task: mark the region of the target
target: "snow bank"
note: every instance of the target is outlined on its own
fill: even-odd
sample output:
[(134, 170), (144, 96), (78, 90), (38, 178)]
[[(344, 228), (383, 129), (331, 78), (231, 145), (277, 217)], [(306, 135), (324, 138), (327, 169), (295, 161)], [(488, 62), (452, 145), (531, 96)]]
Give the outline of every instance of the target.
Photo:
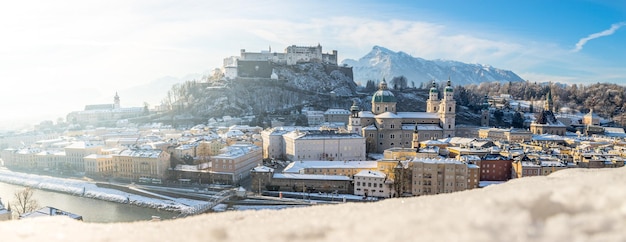
[(90, 224), (57, 217), (4, 222), (0, 226), (0, 233), (5, 241), (188, 241), (427, 241), (626, 241), (625, 229), (626, 223), (626, 168), (596, 170), (588, 169), (570, 169), (559, 171), (547, 177), (534, 177), (518, 179), (482, 189), (439, 195), (410, 198), (389, 199), (374, 203), (352, 203), (337, 205), (324, 205), (301, 208), (278, 210), (241, 211), (207, 214), (180, 219), (157, 222), (139, 222), (127, 224)]
[(187, 199), (174, 198), (166, 199), (158, 199), (145, 197), (116, 190), (112, 189), (98, 187), (94, 184), (86, 181), (28, 174), (24, 173), (14, 172), (7, 170), (0, 170), (0, 182), (29, 187), (44, 190), (64, 193), (72, 195), (120, 203), (127, 203), (139, 206), (191, 214), (196, 209), (208, 203), (206, 202)]

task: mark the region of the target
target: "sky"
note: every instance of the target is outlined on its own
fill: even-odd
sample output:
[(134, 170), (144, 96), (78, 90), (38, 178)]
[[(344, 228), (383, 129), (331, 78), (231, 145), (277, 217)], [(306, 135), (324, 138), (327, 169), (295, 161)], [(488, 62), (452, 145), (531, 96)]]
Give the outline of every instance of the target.
[[(28, 127), (43, 120), (64, 119), (69, 112), (82, 110), (86, 104), (111, 103), (116, 92), (142, 86), (164, 77), (182, 78), (191, 74), (209, 73), (212, 69), (221, 67), (224, 57), (239, 55), (240, 49), (252, 52), (264, 50), (281, 51), (289, 45), (312, 46), (321, 44), (325, 52), (338, 51), (339, 60), (361, 58), (377, 45), (426, 59), (443, 59), (484, 64), (513, 71), (528, 81), (588, 84), (597, 82), (626, 83), (626, 1), (582, 0), (561, 1), (539, 0), (514, 1), (488, 0), (344, 1), (201, 1), (167, 0), (138, 1), (126, 0), (87, 1), (79, 0), (54, 1), (26, 0), (0, 3), (0, 111), (0, 129)], [(150, 100), (137, 100), (119, 93), (123, 107), (143, 106), (144, 101), (156, 106), (166, 93), (155, 93)]]

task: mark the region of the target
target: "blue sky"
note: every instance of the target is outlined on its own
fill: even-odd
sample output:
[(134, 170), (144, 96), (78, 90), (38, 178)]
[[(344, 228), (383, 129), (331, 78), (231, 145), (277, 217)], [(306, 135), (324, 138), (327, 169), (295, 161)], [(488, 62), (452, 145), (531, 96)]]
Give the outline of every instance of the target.
[[(82, 109), (85, 104), (110, 103), (115, 92), (144, 84), (165, 76), (182, 77), (192, 73), (205, 73), (221, 65), (223, 58), (239, 54), (240, 49), (251, 51), (268, 50), (280, 51), (289, 45), (322, 45), (325, 51), (339, 50), (339, 59), (359, 59), (377, 45), (427, 59), (445, 59), (484, 64), (513, 71), (526, 80), (541, 82), (587, 83), (608, 82), (626, 85), (626, 1), (451, 1), (262, 1), (189, 1), (171, 0), (139, 1), (116, 0), (102, 1), (50, 1), (26, 0), (1, 4), (0, 9), (0, 78), (5, 87), (0, 90), (0, 108), (5, 112), (0, 121), (14, 125), (29, 121), (63, 117), (71, 111)], [(155, 93), (153, 100), (135, 100), (121, 93), (123, 106), (140, 106), (144, 101), (156, 105), (166, 93)]]

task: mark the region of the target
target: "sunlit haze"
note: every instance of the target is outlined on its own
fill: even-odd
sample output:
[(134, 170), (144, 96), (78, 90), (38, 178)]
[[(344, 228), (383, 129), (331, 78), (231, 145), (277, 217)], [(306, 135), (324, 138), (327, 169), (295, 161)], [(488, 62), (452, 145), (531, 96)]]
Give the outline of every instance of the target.
[(154, 93), (149, 100), (137, 99), (124, 92), (164, 77), (182, 78), (190, 74), (203, 74), (222, 65), (223, 58), (238, 55), (241, 48), (253, 52), (270, 49), (282, 51), (288, 45), (311, 46), (321, 44), (325, 51), (338, 50), (339, 60), (360, 58), (377, 45), (426, 59), (445, 59), (484, 64), (513, 71), (525, 79), (538, 82), (588, 83), (603, 82), (626, 84), (626, 1), (462, 1), (235, 1), (27, 1), (4, 2), (0, 10), (1, 35), (0, 42), (0, 76), (3, 86), (0, 92), (0, 129), (29, 127), (43, 120), (64, 119), (67, 113), (83, 109), (86, 104), (112, 103), (114, 94), (119, 91), (122, 106), (142, 106), (144, 102), (156, 106), (166, 93)]

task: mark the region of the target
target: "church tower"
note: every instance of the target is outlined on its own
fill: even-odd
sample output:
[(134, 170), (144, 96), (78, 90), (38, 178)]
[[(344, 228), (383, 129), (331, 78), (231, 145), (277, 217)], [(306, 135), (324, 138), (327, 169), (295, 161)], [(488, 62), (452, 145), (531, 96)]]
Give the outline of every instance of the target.
[(350, 109), (351, 114), (349, 118), (348, 130), (351, 132), (361, 135), (361, 131), (362, 125), (361, 127), (360, 109), (355, 99), (355, 101), (353, 101), (353, 104)]
[(489, 96), (485, 95), (483, 105), (482, 103), (481, 118), (481, 126), (485, 127), (489, 127), (489, 121), (490, 117), (489, 108), (488, 97)]
[(435, 81), (433, 79), (431, 87), (429, 91), (429, 98), (427, 101), (427, 109), (426, 111), (430, 113), (437, 113), (438, 111), (439, 103), (439, 99), (438, 95), (439, 95), (436, 85)]
[(441, 126), (443, 130), (443, 138), (451, 137), (455, 137), (455, 114), (456, 102), (453, 97), (454, 93), (451, 83), (450, 79), (449, 79), (445, 88), (444, 89), (444, 96), (442, 101), (441, 99), (440, 106), (438, 112), (439, 113)]
[(419, 136), (417, 123), (415, 123), (415, 126), (412, 138), (412, 148), (417, 150), (418, 148), (419, 150)]
[(548, 92), (546, 97), (546, 101), (544, 105), (544, 110), (546, 111), (550, 111), (554, 112), (553, 108), (554, 108), (552, 96), (551, 91), (551, 87)]
[(120, 107), (120, 98), (117, 92), (116, 93), (114, 97), (114, 107), (115, 109), (119, 109)]

